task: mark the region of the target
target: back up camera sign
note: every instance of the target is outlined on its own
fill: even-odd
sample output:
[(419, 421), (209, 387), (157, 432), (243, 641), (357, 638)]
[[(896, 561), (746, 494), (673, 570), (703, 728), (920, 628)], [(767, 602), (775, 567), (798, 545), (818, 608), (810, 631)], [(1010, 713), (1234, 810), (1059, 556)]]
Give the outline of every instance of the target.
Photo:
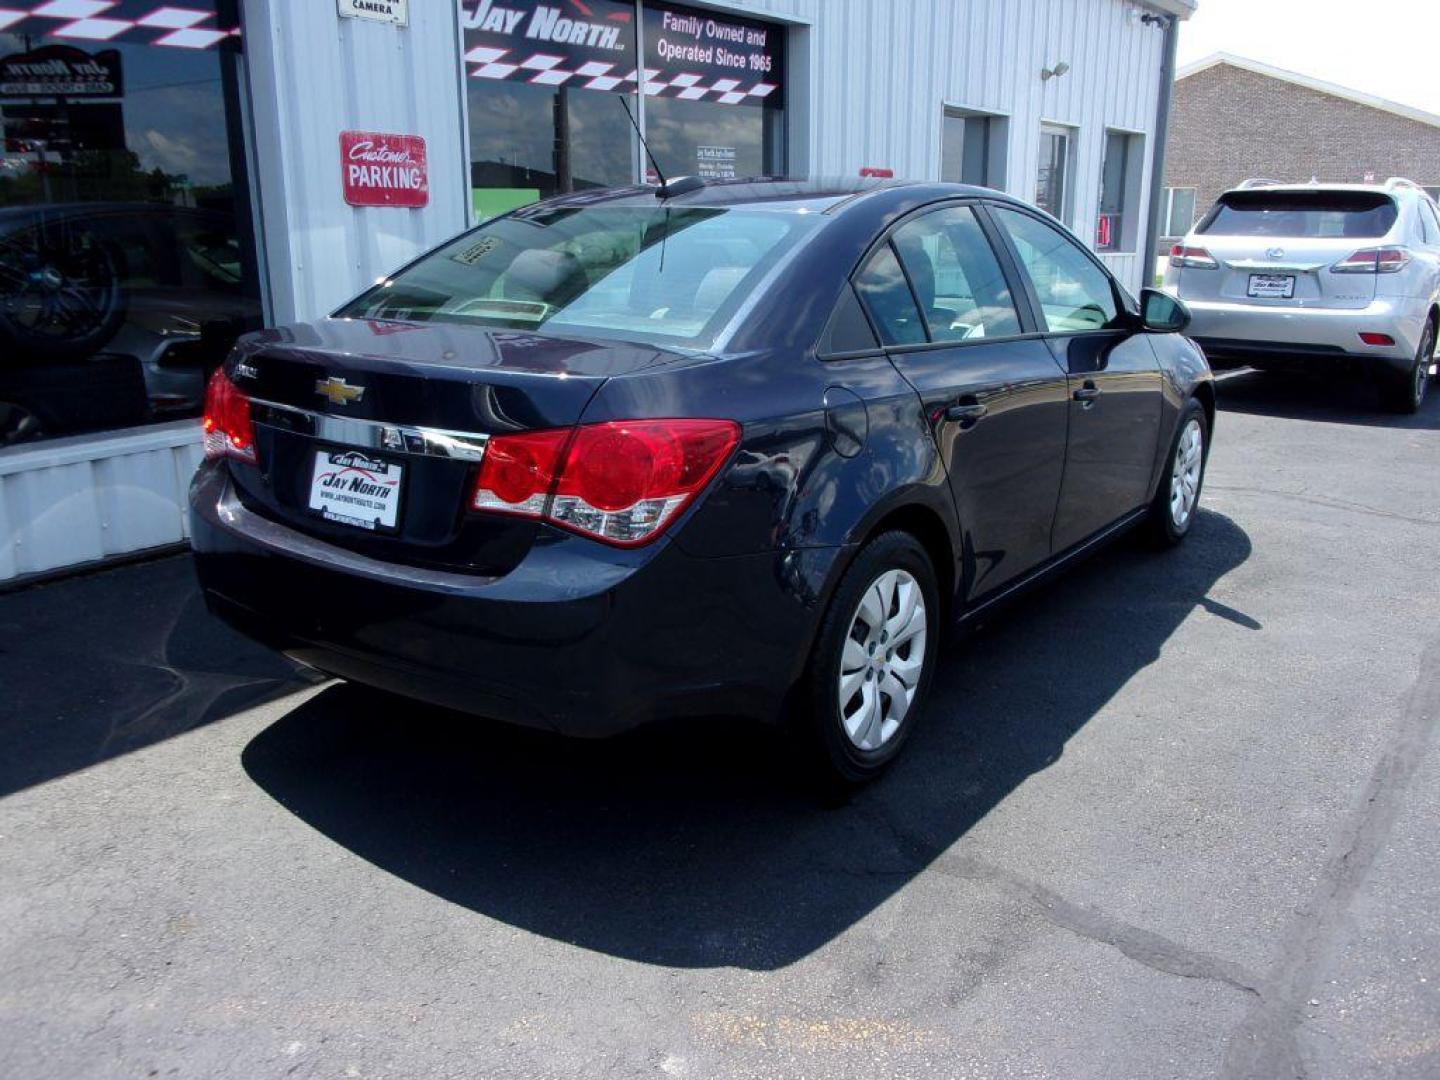
[(408, 26), (408, 0), (337, 0), (339, 16), (389, 23), (400, 26)]

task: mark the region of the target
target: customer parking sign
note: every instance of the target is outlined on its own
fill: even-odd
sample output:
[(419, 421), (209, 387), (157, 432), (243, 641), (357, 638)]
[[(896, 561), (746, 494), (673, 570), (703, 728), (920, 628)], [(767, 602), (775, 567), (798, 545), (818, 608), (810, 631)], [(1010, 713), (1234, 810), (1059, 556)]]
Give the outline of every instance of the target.
[(360, 207), (379, 206), (417, 208), (428, 205), (428, 171), (425, 140), (421, 137), (358, 131), (343, 131), (340, 136), (342, 178), (345, 201), (350, 205)]

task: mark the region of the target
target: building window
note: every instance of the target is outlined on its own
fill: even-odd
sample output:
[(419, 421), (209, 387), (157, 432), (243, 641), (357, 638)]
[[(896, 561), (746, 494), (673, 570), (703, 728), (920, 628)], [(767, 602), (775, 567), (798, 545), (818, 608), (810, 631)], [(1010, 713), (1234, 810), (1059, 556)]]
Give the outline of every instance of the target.
[(502, 9), (484, 0), (458, 0), (463, 31), (471, 157), (472, 206), (478, 219), (560, 193), (658, 179), (639, 151), (634, 130), (638, 123), (664, 176), (693, 175), (721, 179), (784, 174), (784, 27), (755, 20), (672, 5), (631, 0), (592, 0), (564, 5), (527, 0), (512, 0)]
[(1143, 137), (1132, 133), (1110, 130), (1106, 132), (1095, 246), (1096, 250), (1103, 252), (1133, 251), (1136, 245), (1138, 218), (1136, 208), (1140, 202), (1143, 155)]
[(1074, 142), (1073, 129), (1045, 124), (1041, 129), (1040, 152), (1037, 172), (1035, 204), (1066, 224), (1070, 222), (1072, 201), (1070, 186), (1070, 177), (1073, 170)]
[(262, 325), (258, 267), (248, 199), (237, 74), (241, 39), (232, 4), (187, 0), (185, 29), (171, 34), (134, 20), (103, 20), (104, 41), (75, 35), (75, 23), (37, 4), (0, 19), (0, 214), (0, 447), (49, 436), (76, 434), (199, 415), (209, 372), (222, 361), (238, 333)]
[(943, 119), (941, 177), (942, 181), (984, 186), (1003, 191), (1006, 180), (1007, 121), (1004, 117), (946, 107)]
[(1171, 187), (1164, 189), (1162, 201), (1162, 221), (1164, 226), (1163, 237), (1168, 238), (1180, 238), (1188, 234), (1196, 219), (1197, 188), (1191, 187)]

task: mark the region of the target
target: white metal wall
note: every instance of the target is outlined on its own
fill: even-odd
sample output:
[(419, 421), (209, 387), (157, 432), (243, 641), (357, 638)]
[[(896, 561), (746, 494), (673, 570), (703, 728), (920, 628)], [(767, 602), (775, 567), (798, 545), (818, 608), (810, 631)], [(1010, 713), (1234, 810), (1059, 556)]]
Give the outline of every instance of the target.
[[(406, 29), (366, 20), (339, 18), (334, 0), (242, 0), (255, 138), (255, 163), (275, 322), (321, 317), (374, 279), (465, 227), (469, 192), (464, 116), (460, 98), (459, 31), (454, 0), (417, 0), (409, 5), (410, 24)], [(421, 135), (427, 143), (430, 201), (426, 209), (352, 208), (343, 200), (338, 141), (342, 129)]]
[(202, 456), (197, 422), (179, 421), (105, 436), (78, 436), (0, 450), (0, 581), (180, 542), (186, 539), (185, 493)]

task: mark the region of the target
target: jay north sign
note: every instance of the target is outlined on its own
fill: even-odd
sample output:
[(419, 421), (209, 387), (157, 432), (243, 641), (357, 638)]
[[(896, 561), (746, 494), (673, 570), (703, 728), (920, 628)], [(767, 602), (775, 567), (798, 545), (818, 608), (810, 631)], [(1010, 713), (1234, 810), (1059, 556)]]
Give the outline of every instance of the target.
[(647, 2), (644, 7), (644, 63), (637, 62), (636, 5), (618, 0), (508, 0), (465, 0), (462, 13), (468, 71), (473, 78), (528, 82), (545, 86), (633, 93), (642, 85), (644, 94), (727, 105), (782, 105), (784, 29), (776, 25), (697, 9)]

